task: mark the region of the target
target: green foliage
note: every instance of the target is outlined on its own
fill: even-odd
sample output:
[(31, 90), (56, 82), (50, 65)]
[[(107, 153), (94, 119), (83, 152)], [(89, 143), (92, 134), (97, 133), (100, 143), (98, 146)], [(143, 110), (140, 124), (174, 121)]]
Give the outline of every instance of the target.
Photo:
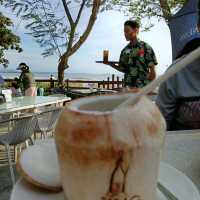
[[(130, 14), (134, 14), (136, 18), (150, 17), (154, 16), (159, 17), (164, 17), (162, 12), (165, 8), (161, 6), (160, 0), (118, 0), (111, 0), (110, 4), (114, 4), (113, 5), (118, 7), (127, 12)], [(174, 14), (178, 10), (185, 4), (187, 0), (165, 0), (166, 4), (168, 5), (170, 9), (172, 14)]]
[(34, 0), (5, 0), (5, 7), (9, 7), (16, 16), (19, 17), (26, 22), (25, 28), (27, 29), (27, 33), (35, 38), (36, 42), (38, 42), (41, 47), (45, 47), (45, 51), (43, 52), (43, 56), (47, 56), (52, 55), (56, 52), (60, 57), (61, 52), (60, 48), (66, 47), (67, 40), (66, 39), (66, 34), (68, 31), (68, 27), (64, 19), (64, 15), (61, 11), (60, 1)]
[[(70, 37), (71, 29), (70, 25), (68, 22), (64, 8), (61, 0), (5, 0), (6, 3), (4, 4), (6, 8), (10, 8), (15, 15), (19, 17), (27, 23), (25, 27), (27, 30), (27, 34), (28, 34), (34, 37), (36, 42), (44, 49), (43, 56), (49, 56), (55, 53), (60, 57), (66, 51)], [(80, 6), (83, 0), (78, 0), (68, 1), (66, 0), (67, 4), (69, 7), (71, 12), (75, 13)], [(93, 0), (86, 0), (84, 7), (84, 9), (92, 7)], [(79, 33), (76, 31), (73, 43), (79, 39)], [(104, 5), (107, 0), (103, 0), (101, 5)]]
[[(7, 67), (9, 63), (8, 59), (5, 58), (4, 52), (9, 49), (14, 49), (18, 51), (19, 52), (23, 51), (22, 50), (19, 45), (20, 41), (20, 38), (14, 34), (12, 32), (9, 28), (12, 24), (11, 20), (7, 17), (6, 17), (0, 12), (0, 46), (0, 64), (1, 64), (5, 67)], [(1, 0), (0, 3), (4, 2)]]
[[(34, 37), (36, 42), (43, 48), (45, 49), (42, 55), (46, 57), (52, 55), (56, 53), (59, 57), (66, 51), (68, 43), (71, 30), (69, 25), (67, 22), (66, 17), (63, 6), (60, 0), (55, 0), (51, 1), (45, 0), (6, 0), (5, 6), (10, 8), (16, 16), (21, 17), (22, 20), (26, 21), (26, 29), (29, 31), (26, 33)], [(81, 0), (74, 0), (73, 4), (74, 5), (70, 7), (76, 8), (81, 4)], [(91, 7), (91, 0), (87, 0), (85, 6), (86, 7)], [(78, 37), (78, 33), (75, 34), (75, 39), (79, 38)], [(69, 0), (68, 5), (72, 4)]]
[[(157, 18), (158, 20), (163, 19), (164, 19), (167, 23), (169, 19), (168, 17), (169, 17), (176, 13), (186, 2), (188, 0), (166, 0), (164, 1), (166, 5), (161, 5), (160, 0), (113, 0), (105, 2), (107, 3), (106, 7), (110, 9), (116, 9), (122, 11), (123, 11), (131, 18), (136, 20), (141, 21), (144, 19), (148, 19), (147, 25), (146, 23), (143, 28), (148, 31), (154, 24), (152, 22), (152, 18)], [(164, 14), (165, 11), (169, 15), (166, 17)]]
[[(43, 56), (47, 56), (52, 55), (56, 53), (60, 59), (60, 56), (66, 51), (70, 37), (71, 29), (70, 25), (67, 20), (63, 5), (61, 0), (5, 0), (5, 8), (11, 8), (12, 12), (26, 22), (27, 33), (35, 38), (36, 42), (38, 42), (42, 48), (44, 48)], [(161, 6), (159, 0), (102, 0), (101, 11), (109, 10), (113, 9), (123, 11), (131, 18), (141, 21), (143, 18), (149, 19), (147, 25), (146, 23), (143, 27), (145, 31), (149, 30), (154, 24), (153, 24), (151, 19), (156, 17), (159, 20), (164, 18), (167, 22), (169, 20), (163, 15), (163, 11), (165, 11), (165, 7)], [(167, 5), (170, 9), (170, 15), (174, 13), (183, 6), (186, 0), (166, 0)], [(79, 8), (83, 0), (76, 0), (70, 1), (66, 0), (66, 2), (69, 7), (71, 12), (76, 11), (76, 8)], [(86, 0), (84, 8), (91, 8), (93, 0)], [(74, 43), (79, 37), (79, 33), (75, 32)]]

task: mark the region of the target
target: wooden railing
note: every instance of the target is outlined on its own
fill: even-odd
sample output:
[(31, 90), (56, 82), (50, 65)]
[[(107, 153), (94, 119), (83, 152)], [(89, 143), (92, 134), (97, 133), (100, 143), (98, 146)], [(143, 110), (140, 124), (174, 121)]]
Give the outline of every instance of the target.
[[(89, 85), (87, 84), (93, 84), (93, 88), (97, 88), (112, 89), (112, 90), (121, 88), (122, 86), (123, 88), (123, 80), (119, 80), (121, 79), (117, 76), (116, 79), (114, 74), (113, 73), (111, 80), (108, 76), (107, 80), (100, 81), (86, 80), (68, 80), (70, 79), (65, 80), (65, 84), (64, 86), (68, 89), (84, 89), (89, 88)], [(37, 87), (50, 88), (54, 88), (58, 86), (58, 81), (54, 79), (50, 78), (51, 79), (37, 79), (36, 81)], [(12, 83), (13, 79), (5, 79), (5, 83), (6, 82), (8, 86), (11, 86), (11, 81)]]

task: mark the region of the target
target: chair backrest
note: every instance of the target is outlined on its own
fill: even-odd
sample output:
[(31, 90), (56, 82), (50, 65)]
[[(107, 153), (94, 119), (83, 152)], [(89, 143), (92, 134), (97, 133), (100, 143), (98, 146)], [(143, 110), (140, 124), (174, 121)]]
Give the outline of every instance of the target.
[(60, 108), (50, 108), (50, 109), (48, 108), (47, 110), (42, 112), (37, 115), (37, 119), (36, 130), (50, 131), (54, 130), (55, 126), (60, 114), (62, 109)]
[(177, 107), (174, 118), (171, 124), (170, 130), (187, 130), (196, 129), (200, 129), (200, 97), (196, 96), (198, 97), (189, 97), (179, 98), (177, 101)]
[(56, 109), (54, 110), (53, 110), (50, 118), (49, 121), (48, 129), (51, 130), (53, 130), (55, 127), (58, 119), (61, 112), (61, 109)]
[(27, 116), (22, 117), (12, 120), (14, 119), (10, 119), (15, 122), (14, 123), (12, 130), (7, 133), (9, 134), (4, 135), (3, 140), (7, 143), (13, 145), (19, 144), (23, 142), (24, 142), (31, 137), (34, 132), (34, 131), (36, 124), (36, 119), (35, 115), (29, 115)]

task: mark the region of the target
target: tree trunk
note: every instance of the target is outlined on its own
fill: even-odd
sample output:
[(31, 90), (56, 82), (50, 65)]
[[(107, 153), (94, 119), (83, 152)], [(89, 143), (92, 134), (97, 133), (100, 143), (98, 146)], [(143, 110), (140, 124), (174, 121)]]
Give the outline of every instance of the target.
[(86, 29), (80, 37), (78, 41), (73, 45), (74, 36), (76, 32), (77, 25), (79, 21), (80, 17), (86, 1), (84, 0), (83, 1), (76, 20), (74, 23), (73, 21), (70, 14), (69, 10), (66, 4), (64, 2), (65, 9), (69, 19), (71, 26), (70, 37), (67, 50), (66, 51), (61, 57), (60, 60), (58, 67), (58, 81), (59, 85), (64, 85), (64, 70), (68, 68), (68, 61), (69, 57), (75, 53), (82, 45), (85, 42), (89, 35), (92, 29), (97, 18), (97, 17), (101, 3), (101, 0), (93, 0), (93, 3), (92, 12), (89, 19)]
[(60, 59), (60, 61), (58, 67), (58, 85), (60, 86), (64, 86), (64, 74), (65, 68), (66, 70), (69, 66), (68, 65), (68, 57), (66, 56), (62, 56)]
[(168, 3), (167, 0), (159, 0), (161, 9), (162, 9), (163, 15), (164, 18), (167, 24), (168, 24), (169, 21), (172, 16), (172, 14)]
[(64, 84), (64, 73), (65, 69), (61, 66), (59, 64), (58, 71), (58, 84), (59, 86), (63, 86)]

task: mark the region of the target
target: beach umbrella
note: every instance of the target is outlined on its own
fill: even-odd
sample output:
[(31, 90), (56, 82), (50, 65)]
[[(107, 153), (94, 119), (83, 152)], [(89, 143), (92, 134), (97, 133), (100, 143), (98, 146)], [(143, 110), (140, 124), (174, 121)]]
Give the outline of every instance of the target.
[(198, 38), (200, 38), (200, 33), (199, 33), (197, 28), (198, 16), (198, 6), (199, 0), (188, 0), (181, 10), (174, 15), (169, 22), (169, 26), (171, 34), (172, 49), (173, 59), (173, 60), (178, 56), (180, 52), (187, 43), (192, 40)]

